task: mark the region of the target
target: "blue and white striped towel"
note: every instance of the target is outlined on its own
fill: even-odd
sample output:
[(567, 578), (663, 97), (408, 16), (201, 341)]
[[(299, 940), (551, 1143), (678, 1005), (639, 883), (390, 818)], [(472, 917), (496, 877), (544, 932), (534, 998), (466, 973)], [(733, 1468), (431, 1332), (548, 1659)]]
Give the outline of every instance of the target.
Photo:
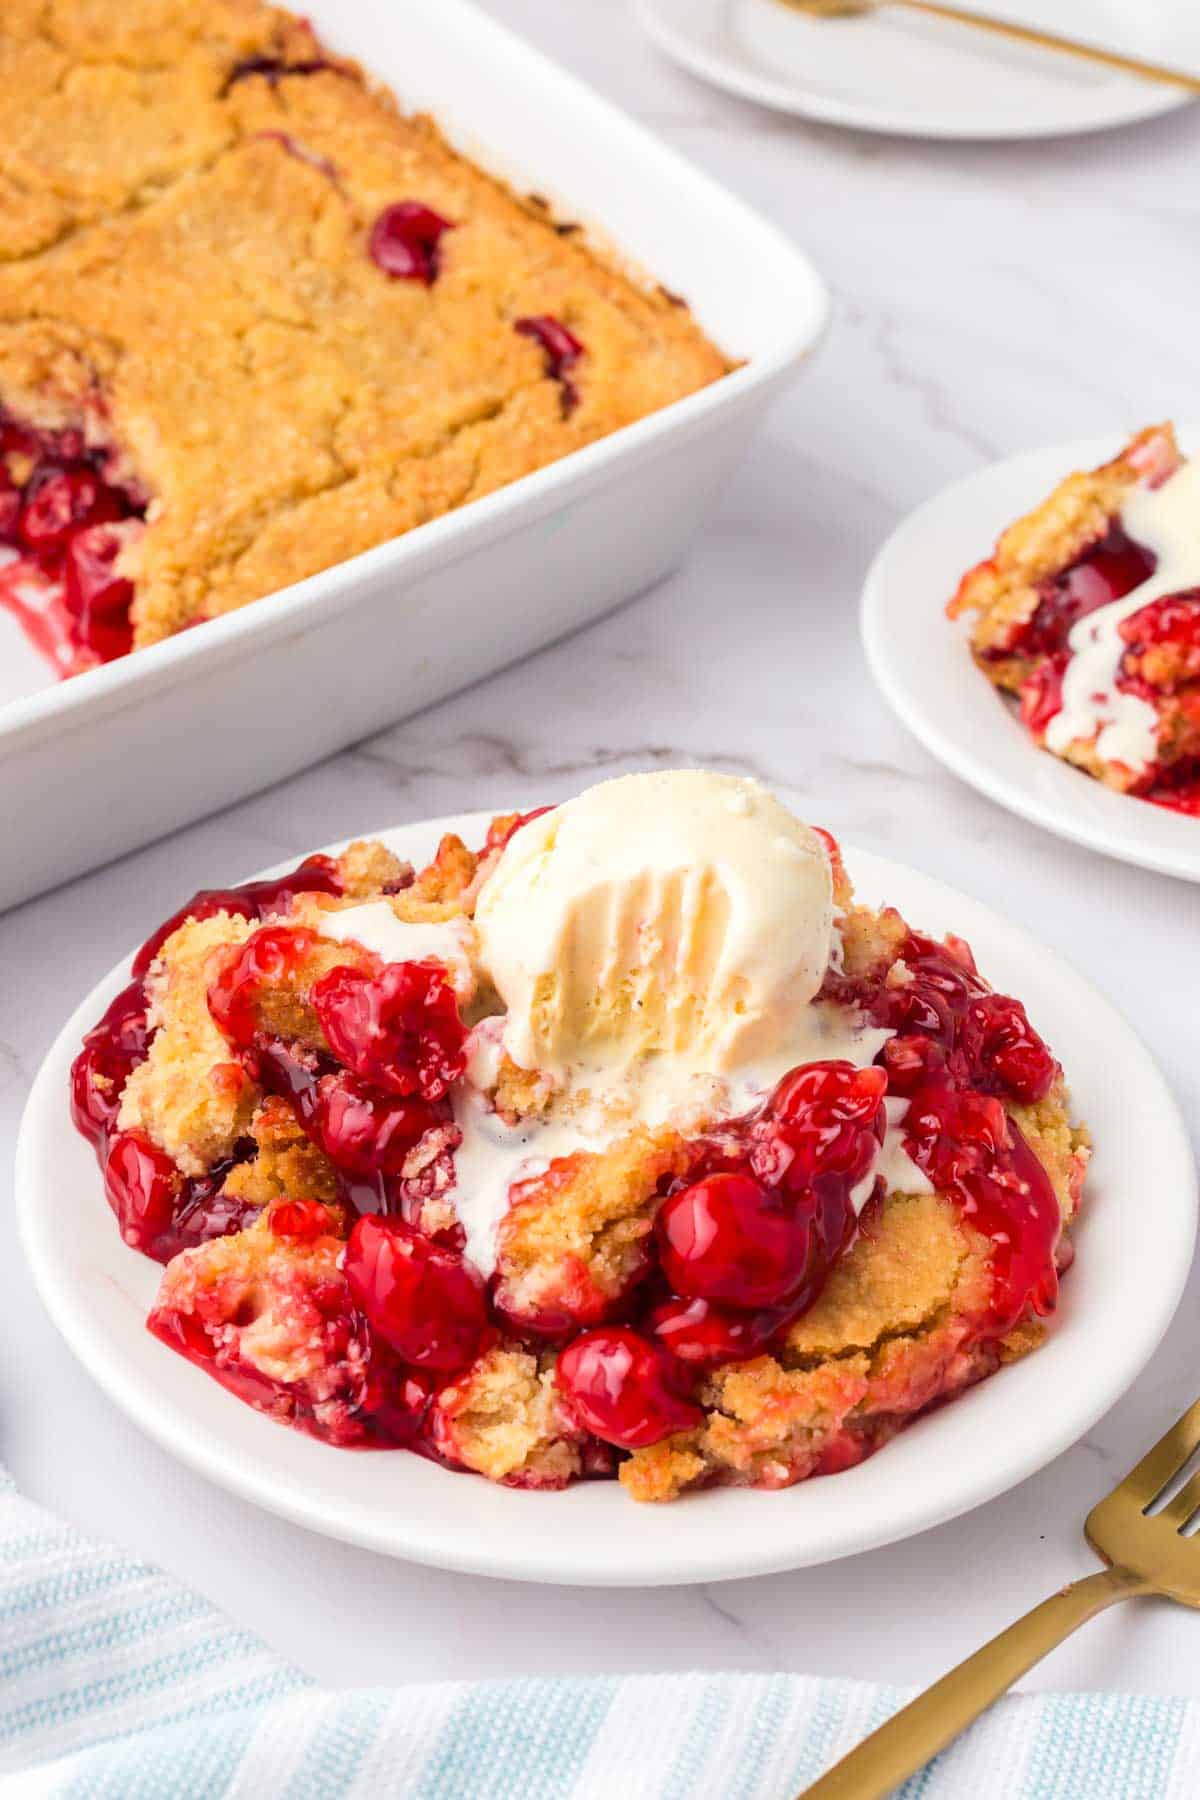
[[(92, 1541), (22, 1499), (0, 1469), (0, 1800), (236, 1800), (389, 1800), (775, 1800), (787, 1800), (905, 1699), (901, 1691), (800, 1676), (710, 1673), (416, 1686), (395, 1691), (322, 1691), (182, 1584), (121, 1552)], [(904, 1800), (1190, 1800), (1200, 1793), (1200, 1703), (1135, 1697), (1042, 1695), (1009, 1699), (902, 1791)]]

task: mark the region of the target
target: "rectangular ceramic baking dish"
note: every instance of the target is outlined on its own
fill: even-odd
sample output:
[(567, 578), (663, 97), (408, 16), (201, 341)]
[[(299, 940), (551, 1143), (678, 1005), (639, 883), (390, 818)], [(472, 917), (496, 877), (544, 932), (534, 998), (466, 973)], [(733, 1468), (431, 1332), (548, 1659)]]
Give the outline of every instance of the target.
[(1, 909), (292, 773), (559, 637), (660, 579), (680, 561), (720, 482), (771, 398), (818, 342), (827, 319), (828, 297), (812, 266), (780, 233), (626, 117), (464, 0), (309, 0), (304, 9), (331, 46), (358, 58), (409, 107), (431, 111), (456, 145), (516, 186), (535, 192), (690, 302), (701, 325), (742, 366), (714, 385), (479, 501), (195, 631), (0, 706), (0, 794), (4, 818)]

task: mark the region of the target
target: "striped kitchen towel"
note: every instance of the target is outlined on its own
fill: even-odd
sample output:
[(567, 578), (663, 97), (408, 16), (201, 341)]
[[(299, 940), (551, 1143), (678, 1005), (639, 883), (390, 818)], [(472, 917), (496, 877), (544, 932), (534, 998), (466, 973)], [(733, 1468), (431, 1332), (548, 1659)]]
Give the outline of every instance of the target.
[[(902, 1691), (803, 1676), (706, 1673), (424, 1685), (389, 1691), (321, 1690), (185, 1586), (152, 1567), (84, 1536), (22, 1499), (0, 1469), (0, 1800), (341, 1800), (389, 1800), (788, 1800), (903, 1701)], [(1200, 1703), (1142, 1697), (1039, 1695), (1009, 1699), (903, 1790), (903, 1800), (1192, 1800), (1200, 1793)]]

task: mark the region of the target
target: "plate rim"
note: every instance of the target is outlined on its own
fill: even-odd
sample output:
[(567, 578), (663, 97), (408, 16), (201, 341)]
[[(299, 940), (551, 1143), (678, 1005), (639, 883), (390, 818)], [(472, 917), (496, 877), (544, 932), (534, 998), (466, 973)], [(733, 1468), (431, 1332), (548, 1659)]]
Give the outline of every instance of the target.
[(748, 58), (720, 55), (695, 42), (666, 15), (670, 0), (630, 0), (636, 21), (659, 50), (695, 77), (750, 101), (793, 116), (885, 136), (945, 142), (1031, 142), (1118, 129), (1167, 115), (1191, 103), (1187, 92), (1157, 91), (1148, 80), (1145, 100), (1105, 119), (1078, 120), (1031, 129), (1016, 122), (1010, 127), (995, 125), (971, 130), (967, 125), (919, 124), (906, 115), (892, 114), (867, 104), (827, 99), (803, 86), (756, 74)]
[[(1078, 1441), (1122, 1396), (1154, 1356), (1177, 1310), (1191, 1266), (1197, 1223), (1197, 1174), (1179, 1105), (1146, 1045), (1108, 999), (1066, 960), (981, 901), (893, 859), (846, 844), (847, 866), (863, 871), (868, 889), (910, 876), (931, 899), (963, 908), (969, 936), (982, 918), (1011, 948), (1032, 951), (1034, 961), (1079, 990), (1113, 1023), (1156, 1098), (1167, 1161), (1175, 1163), (1173, 1222), (1177, 1241), (1150, 1313), (1138, 1309), (1136, 1344), (1081, 1406), (1068, 1413), (1046, 1409), (1041, 1437), (977, 1471), (962, 1467), (954, 1494), (923, 1498), (911, 1517), (876, 1508), (871, 1527), (831, 1546), (797, 1539), (781, 1550), (776, 1537), (732, 1551), (721, 1515), (735, 1496), (769, 1510), (806, 1491), (804, 1482), (775, 1495), (740, 1489), (713, 1489), (675, 1504), (710, 1507), (714, 1526), (704, 1550), (662, 1565), (610, 1553), (603, 1566), (588, 1566), (577, 1551), (557, 1552), (553, 1533), (540, 1534), (538, 1548), (490, 1547), (485, 1532), (460, 1541), (428, 1525), (386, 1519), (361, 1527), (356, 1520), (317, 1515), (311, 1496), (290, 1477), (265, 1471), (219, 1435), (211, 1445), (200, 1426), (153, 1385), (126, 1371), (95, 1318), (74, 1310), (38, 1228), (39, 1160), (45, 1152), (53, 1165), (56, 1141), (42, 1133), (69, 1130), (65, 1106), (65, 1072), (84, 1025), (127, 978), (128, 955), (105, 975), (71, 1013), (40, 1065), (28, 1096), (18, 1135), (14, 1192), (19, 1237), (39, 1300), (78, 1361), (135, 1428), (195, 1473), (280, 1518), (359, 1548), (461, 1573), (550, 1584), (608, 1587), (669, 1586), (761, 1576), (813, 1566), (895, 1543), (953, 1519), (1018, 1486)], [(530, 1509), (603, 1487), (619, 1505), (626, 1524), (646, 1516), (668, 1522), (676, 1507), (639, 1507), (612, 1484), (582, 1484), (555, 1496), (532, 1495), (479, 1482), (477, 1492), (514, 1499)], [(487, 810), (386, 827), (369, 834), (393, 841), (446, 830), (479, 831), (493, 815)], [(886, 1468), (883, 1452), (840, 1478)], [(259, 874), (269, 875), (295, 865), (290, 857)], [(247, 1408), (215, 1389), (243, 1418)], [(315, 1444), (316, 1451), (341, 1458), (345, 1452)], [(258, 1415), (264, 1430), (283, 1429)], [(660, 1549), (670, 1558), (670, 1538), (664, 1536)], [(988, 1381), (972, 1391), (977, 1396), (993, 1388)], [(899, 1438), (911, 1440), (920, 1420)], [(950, 1407), (927, 1417), (955, 1416)], [(969, 1392), (955, 1406), (970, 1405)]]
[[(889, 647), (896, 636), (890, 621), (892, 563), (944, 513), (978, 487), (1044, 459), (1055, 459), (1064, 475), (1107, 458), (1129, 438), (1129, 431), (1116, 431), (1023, 450), (984, 464), (944, 487), (903, 516), (874, 555), (863, 582), (859, 612), (860, 636), (869, 670), (882, 697), (907, 730), (951, 773), (1009, 812), (1060, 838), (1121, 862), (1186, 881), (1200, 882), (1200, 820), (1195, 821), (1195, 846), (1154, 845), (1139, 834), (1137, 820), (1149, 813), (1156, 820), (1182, 817), (1114, 792), (1027, 740), (1031, 780), (1028, 788), (999, 773), (974, 744), (943, 728), (908, 681)], [(1032, 776), (1048, 760), (1070, 779), (1088, 783), (1089, 795), (1102, 805), (1110, 798), (1115, 811), (1111, 825), (1043, 799), (1034, 791)], [(985, 678), (976, 670), (963, 643), (964, 666), (983, 683)], [(980, 541), (980, 555), (987, 555), (992, 545)], [(992, 701), (1004, 706), (1003, 698), (992, 691)], [(1127, 826), (1121, 826), (1127, 808), (1132, 812)], [(1200, 430), (1191, 430), (1190, 436), (1200, 442)], [(1186, 422), (1178, 435), (1189, 436)]]

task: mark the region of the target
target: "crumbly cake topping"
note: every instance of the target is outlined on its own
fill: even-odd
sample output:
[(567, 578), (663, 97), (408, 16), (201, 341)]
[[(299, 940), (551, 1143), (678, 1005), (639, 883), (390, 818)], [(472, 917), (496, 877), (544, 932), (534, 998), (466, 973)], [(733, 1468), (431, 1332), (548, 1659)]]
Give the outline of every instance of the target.
[[(77, 431), (89, 473), (135, 495), (145, 526), (124, 534), (113, 553), (118, 578), (132, 584), (132, 644), (150, 644), (329, 566), (523, 476), (720, 377), (729, 366), (675, 298), (639, 284), (594, 253), (582, 232), (563, 232), (544, 202), (521, 199), (449, 147), (429, 118), (401, 114), (394, 100), (352, 62), (332, 56), (304, 22), (256, 0), (12, 0), (0, 20), (0, 417), (43, 434), (25, 451), (54, 466), (59, 445), (46, 434)], [(113, 616), (129, 615), (130, 594), (87, 574), (69, 602), (84, 665), (112, 653)], [(62, 490), (63, 516), (74, 531), (114, 518), (113, 505)], [(6, 538), (56, 578), (62, 573), (63, 541), (28, 543), (17, 520)], [(0, 457), (0, 498), (22, 488), (21, 469)]]
[[(960, 939), (935, 946), (894, 913), (857, 906), (835, 846), (830, 851), (843, 954), (823, 997), (887, 1025), (873, 1068), (821, 1063), (794, 1072), (754, 1115), (711, 1132), (634, 1128), (603, 1148), (529, 1168), (500, 1224), (496, 1276), (486, 1285), (468, 1259), (457, 1211), (455, 1095), (469, 1083), (465, 1027), (447, 974), (435, 961), (383, 964), (362, 946), (321, 936), (321, 926), (363, 903), (469, 921), (481, 882), (521, 819), (500, 819), (479, 854), (449, 838), (418, 873), (364, 844), (253, 889), (215, 890), (151, 940), (152, 956), (87, 1041), (73, 1073), (73, 1116), (102, 1154), (106, 1192), (128, 1243), (167, 1264), (150, 1328), (260, 1410), (335, 1443), (405, 1446), (508, 1485), (542, 1488), (614, 1474), (637, 1500), (665, 1500), (712, 1483), (776, 1487), (850, 1466), (881, 1446), (911, 1417), (1037, 1346), (1058, 1285), (1088, 1160), (1087, 1133), (1070, 1118), (1061, 1072), (1017, 1002), (991, 993)], [(902, 1115), (909, 1152), (929, 1191), (909, 1193), (880, 1181), (859, 1215), (849, 1189), (878, 1150), (885, 1101)], [(525, 1071), (494, 1057), (480, 1093), (518, 1109), (547, 1103)]]
[(1110, 786), (1183, 813), (1200, 814), (1200, 558), (1196, 551), (1196, 465), (1183, 462), (1169, 424), (1141, 431), (1118, 457), (1094, 471), (1073, 473), (1036, 509), (1003, 532), (993, 556), (965, 574), (948, 612), (975, 612), (971, 640), (974, 659), (996, 688), (1019, 697), (1022, 721), (1040, 745)]

